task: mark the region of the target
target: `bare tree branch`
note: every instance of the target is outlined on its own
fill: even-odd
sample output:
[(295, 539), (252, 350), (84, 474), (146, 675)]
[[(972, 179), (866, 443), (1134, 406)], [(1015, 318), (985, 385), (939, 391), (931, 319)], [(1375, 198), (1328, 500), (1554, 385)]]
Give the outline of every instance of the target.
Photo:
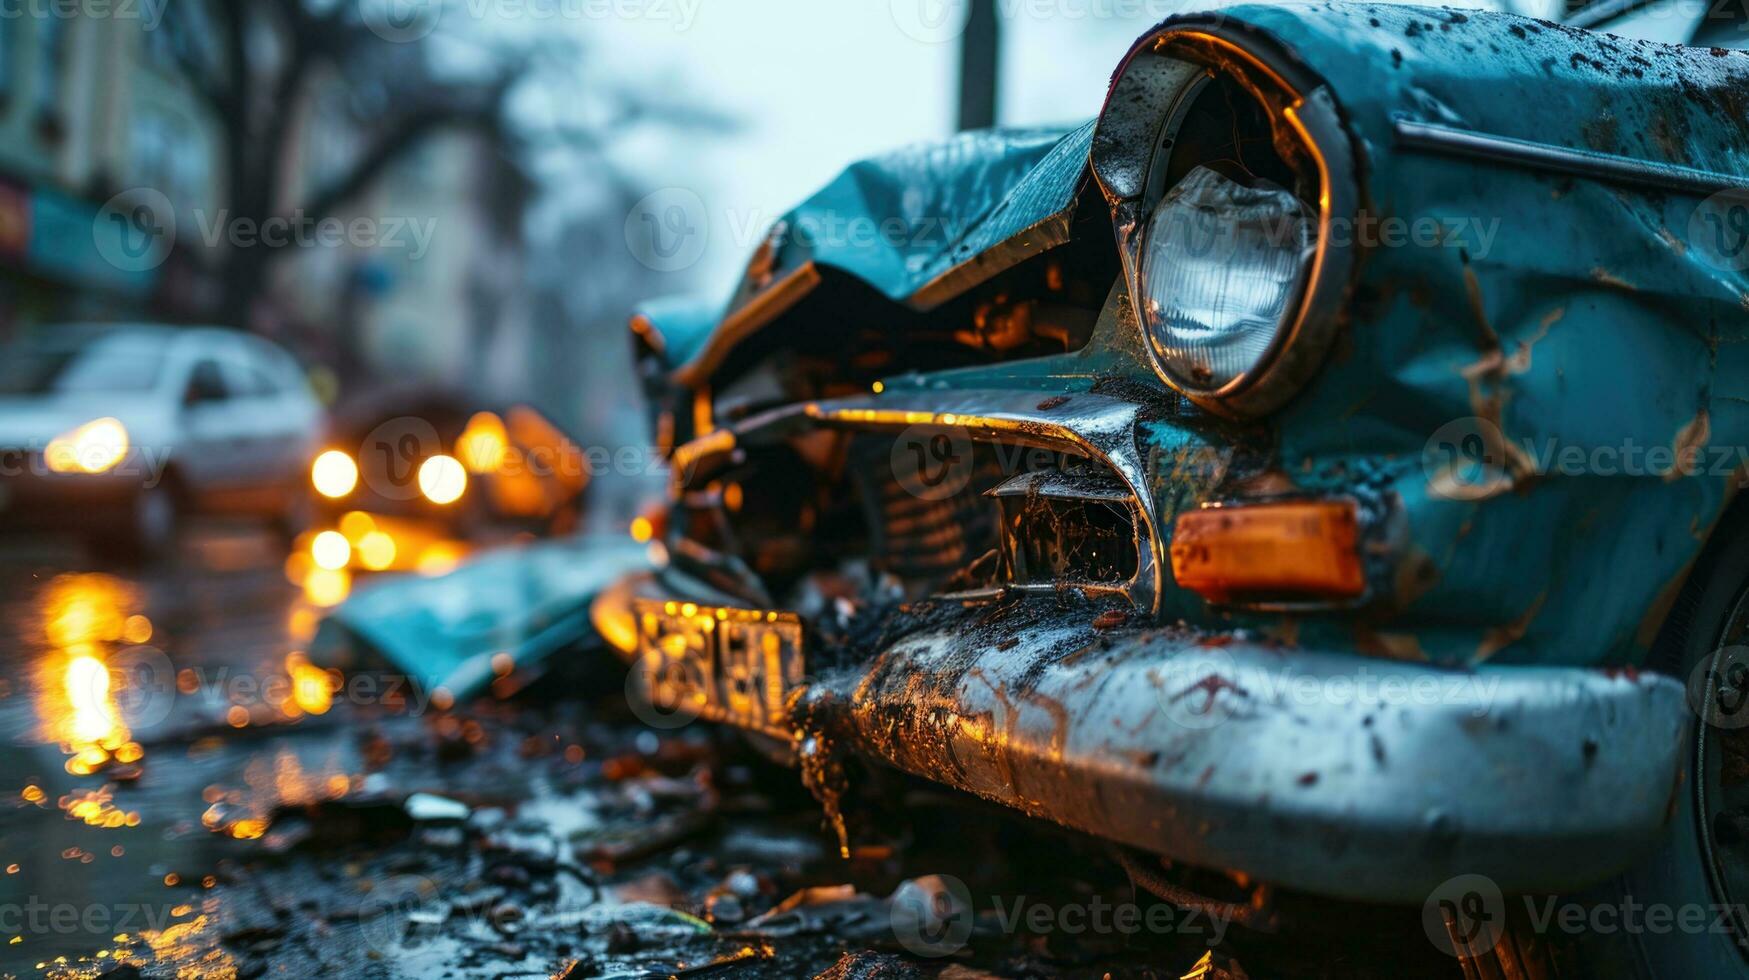
[(441, 110), (430, 110), (403, 117), (364, 154), (346, 173), (315, 192), (301, 210), (308, 219), (317, 220), (328, 217), (351, 199), (368, 189), (385, 170), (425, 137), (445, 129), (458, 128), (496, 129), (496, 119), (490, 110), (461, 113)]

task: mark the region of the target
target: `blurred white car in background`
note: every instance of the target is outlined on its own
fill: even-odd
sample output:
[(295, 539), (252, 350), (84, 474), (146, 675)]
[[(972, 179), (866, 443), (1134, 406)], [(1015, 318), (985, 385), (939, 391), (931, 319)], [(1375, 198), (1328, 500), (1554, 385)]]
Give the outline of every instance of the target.
[(260, 338), (229, 330), (148, 325), (46, 327), (0, 350), (0, 527), (75, 530), (100, 554), (129, 561), (171, 555), (183, 516), (194, 513), (255, 516), (296, 532), (307, 496), (302, 485), (307, 461), (324, 423), (324, 413), (292, 356)]

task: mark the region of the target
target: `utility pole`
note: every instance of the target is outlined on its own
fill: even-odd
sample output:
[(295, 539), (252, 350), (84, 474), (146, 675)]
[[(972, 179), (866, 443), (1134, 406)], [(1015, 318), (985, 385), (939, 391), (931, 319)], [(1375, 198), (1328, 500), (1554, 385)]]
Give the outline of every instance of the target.
[(960, 82), (958, 128), (962, 130), (988, 128), (995, 125), (997, 116), (1000, 29), (996, 0), (970, 0), (967, 22), (961, 40)]

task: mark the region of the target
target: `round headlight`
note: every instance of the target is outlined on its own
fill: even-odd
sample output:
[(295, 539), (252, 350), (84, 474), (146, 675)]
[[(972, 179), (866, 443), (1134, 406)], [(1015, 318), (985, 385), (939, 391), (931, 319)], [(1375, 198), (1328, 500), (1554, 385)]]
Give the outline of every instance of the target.
[(1136, 289), (1137, 314), (1159, 368), (1173, 384), (1190, 393), (1216, 395), (1237, 389), (1269, 362), (1293, 324), (1315, 249), (1317, 216), (1291, 192), (1262, 181), (1249, 187), (1199, 165), (1163, 195), (1148, 221), (1142, 242)]

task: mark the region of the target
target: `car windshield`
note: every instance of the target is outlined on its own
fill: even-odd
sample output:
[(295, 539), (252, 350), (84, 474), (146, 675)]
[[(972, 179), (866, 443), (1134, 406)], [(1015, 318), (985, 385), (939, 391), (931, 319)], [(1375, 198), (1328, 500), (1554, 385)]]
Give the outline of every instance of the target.
[(56, 393), (118, 392), (143, 392), (155, 387), (163, 365), (164, 355), (160, 345), (148, 337), (111, 335), (95, 338), (81, 344), (19, 344), (0, 352), (0, 395), (36, 395)]

